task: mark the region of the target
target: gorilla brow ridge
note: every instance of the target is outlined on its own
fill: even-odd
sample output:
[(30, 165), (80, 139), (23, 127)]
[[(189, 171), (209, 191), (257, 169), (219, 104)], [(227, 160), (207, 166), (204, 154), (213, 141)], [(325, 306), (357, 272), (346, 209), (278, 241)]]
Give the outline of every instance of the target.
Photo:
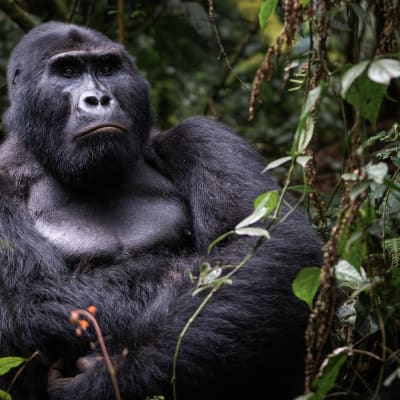
[(89, 52), (90, 55), (103, 54), (108, 53), (112, 53), (119, 56), (121, 55), (121, 50), (116, 47), (112, 46), (114, 47), (93, 47), (78, 49), (77, 48), (63, 49), (59, 51), (57, 51), (47, 57), (47, 58), (51, 59), (60, 56), (60, 58), (62, 54), (67, 54), (74, 53), (78, 56), (81, 52), (83, 54)]

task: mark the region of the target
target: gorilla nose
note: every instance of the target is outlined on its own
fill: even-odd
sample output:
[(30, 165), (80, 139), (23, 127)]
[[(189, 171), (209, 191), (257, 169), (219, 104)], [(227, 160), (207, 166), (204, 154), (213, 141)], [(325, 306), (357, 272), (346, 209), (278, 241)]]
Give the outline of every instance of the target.
[(82, 111), (90, 113), (102, 113), (110, 110), (110, 108), (113, 104), (113, 100), (111, 96), (100, 92), (95, 92), (91, 91), (89, 92), (85, 92), (81, 94), (78, 105), (79, 109)]
[(98, 106), (99, 104), (103, 106), (108, 106), (106, 105), (110, 104), (111, 100), (110, 96), (106, 95), (101, 96), (100, 98), (92, 95), (85, 98), (84, 99), (85, 103), (90, 106)]

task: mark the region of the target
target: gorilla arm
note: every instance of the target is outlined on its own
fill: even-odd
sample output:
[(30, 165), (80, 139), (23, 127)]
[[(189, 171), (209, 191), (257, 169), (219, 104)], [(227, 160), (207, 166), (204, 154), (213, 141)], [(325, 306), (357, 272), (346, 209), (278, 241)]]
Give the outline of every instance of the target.
[[(188, 270), (197, 276), (200, 263), (206, 258), (214, 267), (218, 261), (235, 265), (241, 261), (254, 241), (237, 237), (229, 241), (214, 255), (202, 258), (194, 256), (149, 255), (71, 277), (49, 244), (34, 231), (27, 219), (13, 209), (13, 220), (2, 224), (20, 227), (20, 237), (7, 231), (1, 232), (6, 241), (15, 244), (16, 252), (8, 271), (4, 268), (4, 285), (12, 292), (20, 312), (17, 316), (25, 348), (42, 349), (52, 360), (62, 355), (62, 350), (48, 347), (48, 339), (76, 348), (76, 356), (83, 355), (81, 344), (96, 340), (91, 330), (81, 338), (75, 338), (73, 328), (67, 324), (71, 309), (94, 305), (98, 308), (97, 318), (104, 335), (110, 338), (106, 343), (114, 361), (120, 361), (117, 377), (123, 397), (138, 399), (147, 396), (170, 393), (173, 355), (179, 334), (204, 297), (204, 293), (192, 297), (194, 286), (189, 277)], [(285, 398), (285, 390), (302, 390), (296, 386), (284, 387), (274, 378), (293, 372), (301, 379), (303, 352), (302, 333), (306, 320), (306, 309), (292, 296), (290, 284), (296, 272), (303, 266), (319, 264), (320, 244), (302, 215), (296, 212), (271, 233), (272, 237), (234, 278), (232, 285), (225, 285), (202, 311), (184, 337), (177, 367), (178, 395), (185, 399), (211, 399), (219, 397), (241, 398), (240, 387), (255, 391), (269, 377), (264, 393), (279, 393), (280, 398)], [(229, 229), (250, 212), (253, 199), (262, 191), (277, 188), (271, 178), (261, 175), (262, 163), (244, 141), (233, 135), (224, 126), (202, 119), (191, 119), (155, 139), (151, 162), (172, 178), (186, 198), (192, 213), (195, 242), (200, 253), (217, 236)], [(58, 381), (49, 389), (53, 399), (100, 399), (107, 400), (113, 398), (111, 383), (103, 362), (99, 362), (72, 379)], [(9, 319), (1, 326), (10, 326), (9, 340), (12, 340), (13, 321)], [(120, 359), (123, 348), (128, 348), (127, 358)], [(1, 214), (11, 213), (2, 207)]]

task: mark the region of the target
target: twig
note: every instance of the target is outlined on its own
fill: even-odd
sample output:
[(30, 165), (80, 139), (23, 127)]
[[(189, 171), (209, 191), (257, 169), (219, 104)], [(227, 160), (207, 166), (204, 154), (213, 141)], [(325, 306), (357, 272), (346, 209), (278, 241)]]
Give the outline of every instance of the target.
[(29, 31), (31, 29), (37, 25), (34, 19), (13, 0), (0, 0), (0, 9), (14, 22), (25, 32)]
[(176, 381), (176, 373), (177, 361), (181, 346), (182, 341), (184, 337), (191, 325), (214, 295), (225, 283), (228, 280), (240, 270), (254, 255), (263, 242), (265, 237), (260, 237), (254, 245), (243, 259), (231, 272), (226, 275), (224, 280), (219, 281), (208, 294), (201, 303), (189, 319), (185, 325), (179, 336), (176, 347), (174, 355), (173, 364), (173, 370), (172, 375), (171, 382), (173, 386), (173, 400), (177, 400)]
[(121, 400), (121, 397), (119, 388), (118, 383), (116, 379), (116, 374), (106, 347), (102, 333), (100, 328), (95, 317), (89, 312), (83, 309), (79, 309), (71, 311), (71, 317), (75, 312), (74, 319), (75, 321), (75, 315), (79, 315), (83, 316), (89, 320), (95, 330), (100, 347), (103, 354), (107, 369), (110, 375), (115, 395), (116, 400)]
[(122, 0), (118, 0), (118, 21), (119, 37), (119, 41), (122, 45), (123, 44), (125, 43), (125, 31), (124, 12), (124, 1)]
[(81, 0), (75, 0), (72, 7), (71, 11), (67, 19), (68, 22), (71, 22), (74, 16), (78, 5), (80, 1)]
[[(212, 93), (210, 94), (209, 99), (205, 108), (204, 113), (207, 113), (218, 96), (219, 90), (224, 87), (227, 79), (231, 72), (239, 80), (244, 88), (248, 91), (251, 89), (245, 83), (241, 81), (240, 77), (233, 71), (233, 67), (237, 62), (242, 54), (246, 46), (258, 30), (259, 26), (258, 20), (255, 20), (250, 26), (248, 31), (236, 48), (231, 56), (230, 61), (226, 63), (221, 75), (217, 82), (213, 85), (212, 89)], [(221, 52), (221, 45), (223, 49), (221, 41), (217, 39)], [(210, 16), (211, 22), (214, 26), (215, 22), (215, 18), (212, 20)], [(218, 32), (215, 26), (214, 31)], [(226, 51), (222, 50), (225, 54), (226, 56)]]
[(39, 351), (35, 351), (24, 363), (18, 370), (13, 377), (13, 378), (10, 384), (7, 389), (6, 393), (8, 394), (12, 391), (11, 390), (17, 379), (24, 370), (29, 363), (30, 361), (31, 363), (32, 359), (38, 355), (39, 355)]
[[(254, 245), (240, 262), (232, 271), (225, 276), (223, 280), (218, 281), (201, 303), (186, 323), (179, 336), (175, 350), (173, 361), (173, 368), (171, 382), (173, 386), (173, 400), (177, 400), (176, 379), (176, 373), (177, 361), (183, 339), (191, 325), (195, 320), (217, 291), (241, 269), (246, 265), (249, 260), (253, 257), (258, 249), (263, 243), (265, 240), (264, 236), (258, 238), (258, 239)], [(289, 169), (284, 187), (282, 190), (276, 206), (275, 211), (266, 229), (269, 229), (276, 222), (282, 207), (282, 204), (290, 183), (295, 164), (295, 160), (292, 160), (291, 166)]]
[[(230, 72), (234, 75), (237, 80), (241, 83), (243, 87), (250, 91), (250, 90), (246, 84), (233, 70), (233, 65), (237, 60), (243, 50), (240, 46), (240, 44), (238, 48), (233, 57), (234, 61), (231, 62), (229, 58), (222, 42), (220, 33), (218, 28), (216, 24), (214, 12), (214, 5), (213, 0), (208, 0), (209, 6), (209, 18), (214, 30), (216, 39), (220, 50), (220, 57), (222, 56), (224, 58), (226, 65), (226, 72), (225, 70), (226, 77), (220, 80), (223, 82), (225, 81)], [(243, 41), (243, 46), (245, 46), (247, 42), (256, 31), (258, 26), (258, 23), (254, 29), (254, 25), (249, 32), (250, 36), (247, 41)], [(255, 32), (251, 33), (253, 29)]]

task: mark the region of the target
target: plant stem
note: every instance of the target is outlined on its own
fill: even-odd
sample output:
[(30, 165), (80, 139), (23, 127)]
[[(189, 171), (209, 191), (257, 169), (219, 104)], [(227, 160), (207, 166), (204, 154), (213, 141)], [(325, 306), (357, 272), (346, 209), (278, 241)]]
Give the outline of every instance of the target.
[(83, 309), (73, 310), (77, 313), (82, 316), (83, 316), (89, 320), (95, 330), (100, 347), (103, 354), (107, 369), (110, 375), (115, 395), (116, 400), (121, 400), (121, 397), (119, 388), (118, 383), (116, 379), (116, 374), (106, 347), (104, 341), (102, 333), (97, 321), (93, 315), (87, 311)]

